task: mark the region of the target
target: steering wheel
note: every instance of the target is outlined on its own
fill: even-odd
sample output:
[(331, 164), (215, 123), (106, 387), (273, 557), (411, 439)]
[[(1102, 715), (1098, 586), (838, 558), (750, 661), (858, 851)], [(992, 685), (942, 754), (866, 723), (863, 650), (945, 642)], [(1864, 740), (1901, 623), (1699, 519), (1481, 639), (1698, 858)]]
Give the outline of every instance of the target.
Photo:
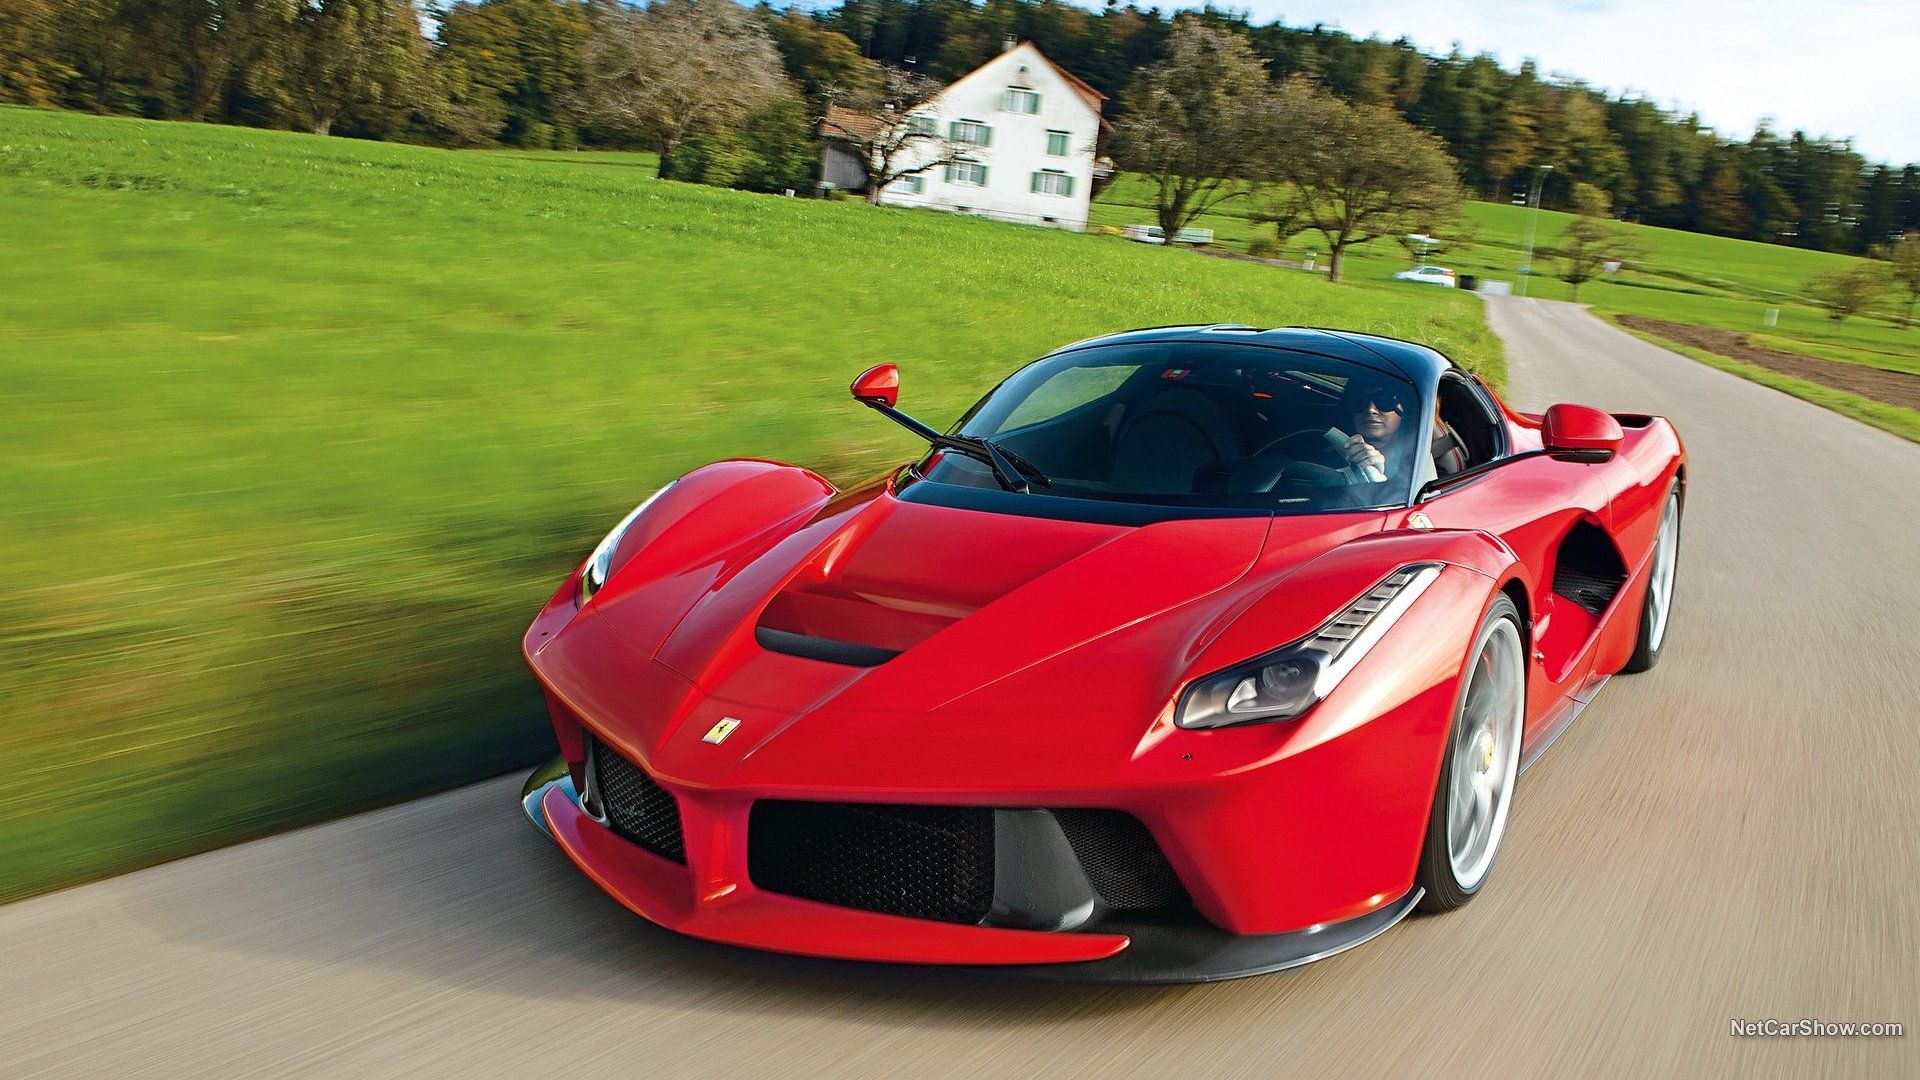
[(1289, 476), (1288, 471), (1293, 466), (1305, 466), (1307, 470), (1299, 475), (1301, 482), (1314, 486), (1338, 486), (1342, 484), (1375, 483), (1385, 479), (1378, 469), (1351, 465), (1344, 457), (1348, 433), (1332, 428), (1311, 428), (1289, 433), (1266, 444), (1233, 470), (1232, 486), (1241, 491), (1271, 491)]

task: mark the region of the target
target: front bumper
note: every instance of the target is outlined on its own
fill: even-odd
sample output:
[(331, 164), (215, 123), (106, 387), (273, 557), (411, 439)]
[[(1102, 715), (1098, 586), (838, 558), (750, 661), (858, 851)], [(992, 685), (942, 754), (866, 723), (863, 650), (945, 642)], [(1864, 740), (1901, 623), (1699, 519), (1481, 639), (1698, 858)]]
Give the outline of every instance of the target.
[[(642, 849), (593, 819), (582, 807), (565, 759), (558, 757), (531, 776), (521, 796), (525, 813), (581, 870), (626, 907), (662, 927), (702, 939), (779, 952), (850, 960), (967, 966), (1043, 979), (1112, 983), (1183, 983), (1229, 979), (1297, 967), (1364, 943), (1408, 915), (1421, 896), (1417, 888), (1358, 917), (1284, 933), (1236, 935), (1196, 920), (1111, 916), (1071, 931), (1033, 930), (942, 922), (887, 915), (794, 898), (761, 890), (744, 877), (698, 881), (689, 867)], [(719, 831), (710, 838), (715, 846), (742, 844), (743, 837)], [(700, 860), (715, 867), (735, 862), (732, 858)]]

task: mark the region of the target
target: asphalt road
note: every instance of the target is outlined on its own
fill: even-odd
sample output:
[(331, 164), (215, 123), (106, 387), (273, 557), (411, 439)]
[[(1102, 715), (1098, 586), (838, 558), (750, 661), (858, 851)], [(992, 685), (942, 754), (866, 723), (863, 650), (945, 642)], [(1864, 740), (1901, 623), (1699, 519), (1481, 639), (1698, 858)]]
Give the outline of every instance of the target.
[[(1673, 416), (1693, 452), (1692, 486), (1669, 654), (1653, 674), (1617, 679), (1522, 782), (1501, 862), (1486, 895), (1452, 916), (1413, 919), (1358, 950), (1296, 972), (1198, 988), (1086, 989), (772, 957), (679, 939), (633, 918), (577, 874), (520, 820), (513, 777), (0, 909), (0, 1076), (224, 1075), (709, 1077), (806, 1076), (1000, 1077), (1457, 1075), (1690, 1076), (1920, 1076), (1920, 724), (1920, 447), (1645, 344), (1564, 305), (1493, 299), (1492, 321), (1509, 344), (1517, 403), (1532, 408), (1562, 399)], [(1910, 1034), (1898, 1039), (1733, 1039), (1731, 1018), (1905, 1022)]]

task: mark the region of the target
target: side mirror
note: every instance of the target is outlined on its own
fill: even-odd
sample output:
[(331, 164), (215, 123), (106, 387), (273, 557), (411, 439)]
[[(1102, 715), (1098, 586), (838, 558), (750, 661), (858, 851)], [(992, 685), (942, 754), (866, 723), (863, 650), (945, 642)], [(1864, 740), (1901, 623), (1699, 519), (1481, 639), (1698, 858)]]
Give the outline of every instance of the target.
[(1561, 460), (1585, 462), (1603, 462), (1611, 459), (1623, 443), (1623, 432), (1618, 422), (1609, 414), (1587, 406), (1563, 403), (1554, 405), (1546, 411), (1543, 426), (1543, 442), (1547, 453)]
[(892, 409), (897, 403), (899, 392), (899, 374), (896, 364), (882, 364), (866, 370), (853, 380), (849, 388), (852, 397), (863, 404), (873, 405), (878, 404)]

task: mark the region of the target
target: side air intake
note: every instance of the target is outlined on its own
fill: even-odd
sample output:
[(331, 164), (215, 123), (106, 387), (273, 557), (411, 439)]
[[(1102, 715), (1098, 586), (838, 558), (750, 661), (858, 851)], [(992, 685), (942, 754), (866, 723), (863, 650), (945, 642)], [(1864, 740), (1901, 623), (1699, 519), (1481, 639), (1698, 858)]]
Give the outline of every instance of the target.
[(1556, 556), (1552, 591), (1595, 615), (1604, 612), (1625, 584), (1627, 571), (1611, 538), (1600, 528), (1584, 521), (1575, 525), (1561, 545)]

